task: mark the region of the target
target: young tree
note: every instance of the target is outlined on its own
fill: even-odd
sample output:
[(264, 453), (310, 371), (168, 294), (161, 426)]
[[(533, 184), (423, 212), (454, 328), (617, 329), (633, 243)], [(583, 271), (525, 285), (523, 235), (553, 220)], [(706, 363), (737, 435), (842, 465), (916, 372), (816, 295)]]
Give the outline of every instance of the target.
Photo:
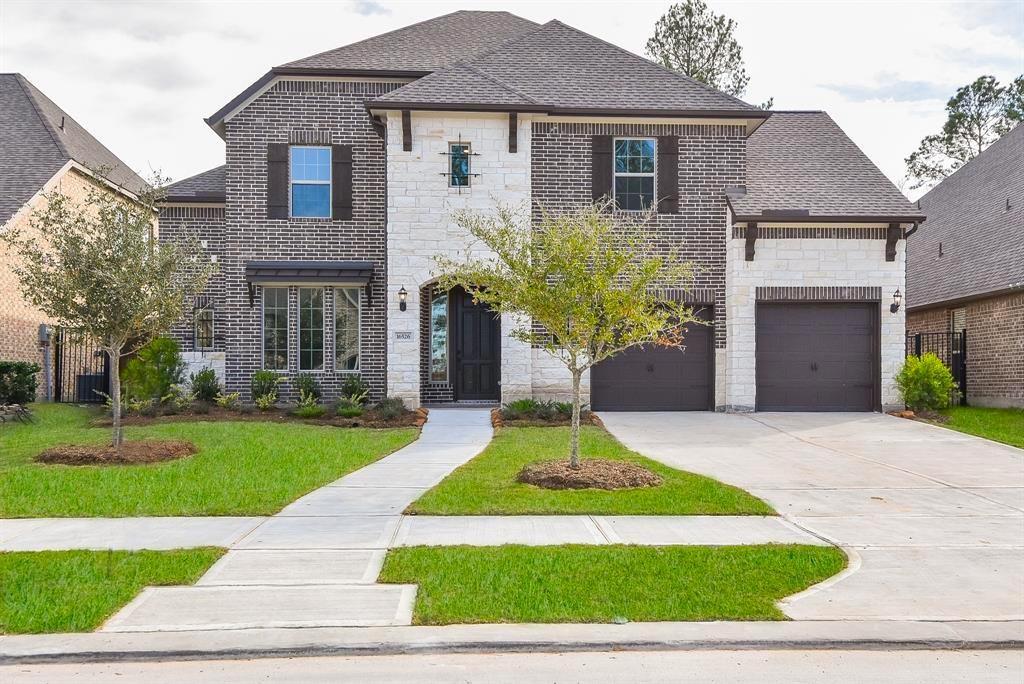
[(1018, 76), (1009, 86), (1001, 86), (993, 76), (981, 76), (972, 83), (959, 88), (946, 104), (947, 119), (940, 132), (923, 138), (917, 150), (905, 160), (911, 189), (916, 189), (942, 180), (964, 165), (1024, 119), (1024, 76)]
[(45, 196), (43, 206), (31, 216), (29, 231), (12, 231), (4, 236), (21, 260), (14, 269), (26, 299), (72, 335), (91, 338), (109, 355), (114, 446), (122, 443), (119, 360), (166, 330), (182, 316), (185, 300), (200, 291), (215, 268), (193, 239), (174, 244), (160, 244), (156, 238), (156, 203), (161, 195), (157, 189), (144, 191), (136, 202), (97, 184), (79, 202), (57, 192)]
[[(728, 94), (738, 97), (743, 96), (749, 82), (740, 45), (734, 35), (737, 24), (734, 20), (711, 11), (703, 0), (686, 0), (673, 6), (656, 22), (654, 35), (647, 41), (646, 50), (649, 57), (667, 68), (690, 77)], [(760, 105), (763, 110), (773, 107), (773, 97)]]
[[(659, 288), (688, 286), (692, 280), (692, 267), (646, 229), (646, 215), (634, 221), (614, 216), (606, 201), (557, 215), (544, 215), (532, 230), (529, 216), (500, 205), (493, 215), (458, 212), (454, 221), (495, 254), (492, 258), (458, 260), (438, 258), (442, 287), (460, 286), (497, 313), (510, 314), (519, 323), (510, 333), (514, 338), (541, 348), (565, 364), (572, 378), (573, 403), (570, 454), (570, 467), (579, 468), (580, 388), (583, 373), (596, 364), (636, 345), (651, 344), (681, 348), (687, 325), (698, 322), (689, 306), (659, 295)], [(533, 323), (541, 325), (544, 331), (534, 330)]]

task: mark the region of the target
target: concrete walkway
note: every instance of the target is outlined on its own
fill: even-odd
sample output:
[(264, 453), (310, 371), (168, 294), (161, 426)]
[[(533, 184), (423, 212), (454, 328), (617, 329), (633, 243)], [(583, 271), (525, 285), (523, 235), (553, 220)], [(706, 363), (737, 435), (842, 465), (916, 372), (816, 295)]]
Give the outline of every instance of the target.
[(54, 518), (0, 519), (0, 551), (26, 551), (82, 549), (89, 550), (165, 550), (206, 546), (231, 547), (268, 519), (264, 517), (148, 517), (144, 518)]
[(789, 521), (845, 548), (852, 561), (847, 571), (781, 603), (786, 614), (801, 620), (1024, 620), (1024, 451), (935, 426), (877, 414), (818, 414), (608, 413), (601, 416), (609, 430), (630, 448), (674, 467), (703, 474), (743, 488), (773, 505)]

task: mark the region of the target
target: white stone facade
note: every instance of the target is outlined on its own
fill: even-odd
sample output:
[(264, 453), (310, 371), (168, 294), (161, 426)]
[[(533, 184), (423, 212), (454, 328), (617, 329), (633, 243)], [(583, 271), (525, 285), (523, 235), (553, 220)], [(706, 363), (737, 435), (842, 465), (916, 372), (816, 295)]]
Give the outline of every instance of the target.
[[(530, 209), (530, 116), (518, 117), (518, 152), (508, 152), (508, 114), (453, 114), (412, 112), (412, 151), (403, 151), (401, 113), (391, 112), (387, 122), (387, 217), (388, 289), (387, 392), (414, 407), (420, 403), (420, 338), (419, 289), (437, 278), (435, 256), (442, 255), (452, 258), (485, 258), (492, 253), (472, 244), (469, 234), (451, 221), (453, 212), (464, 209), (487, 212), (500, 203)], [(502, 401), (529, 395), (532, 390), (532, 354), (529, 346), (508, 336), (515, 323), (507, 316), (501, 320)], [(474, 155), (471, 164), (471, 187), (450, 188), (446, 176), (448, 143), (459, 141), (470, 144)], [(403, 286), (408, 293), (407, 311), (400, 311), (398, 292)]]
[[(769, 286), (806, 287), (856, 286), (881, 288), (880, 316), (881, 328), (881, 402), (885, 410), (902, 407), (893, 378), (903, 362), (905, 354), (905, 313), (903, 308), (892, 314), (888, 308), (894, 291), (905, 291), (905, 239), (897, 243), (896, 259), (890, 263), (885, 260), (885, 242), (877, 239), (757, 239), (754, 261), (745, 261), (745, 240), (731, 239), (728, 247), (726, 298), (728, 327), (724, 369), (718, 366), (716, 396), (721, 397), (721, 386), (724, 374), (724, 403), (715, 402), (724, 410), (753, 410), (756, 404), (755, 326), (756, 288)], [(870, 226), (862, 225), (855, 228), (866, 229)]]

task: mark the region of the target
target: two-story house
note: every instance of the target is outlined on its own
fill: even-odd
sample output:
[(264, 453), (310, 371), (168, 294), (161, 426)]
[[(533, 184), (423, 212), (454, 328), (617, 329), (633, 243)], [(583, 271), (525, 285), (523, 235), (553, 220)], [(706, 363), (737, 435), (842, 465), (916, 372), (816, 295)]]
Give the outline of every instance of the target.
[(249, 380), (257, 369), (316, 374), (330, 397), (348, 374), (359, 373), (369, 382), (374, 397), (400, 396), (409, 404), (567, 397), (570, 377), (556, 361), (507, 335), (513, 322), (494, 317), (460, 292), (437, 289), (434, 256), (485, 255), (450, 218), (460, 208), (488, 211), (499, 202), (552, 212), (611, 196), (621, 213), (655, 207), (654, 235), (684, 252), (697, 268), (696, 280), (666, 293), (699, 307), (709, 325), (691, 327), (686, 351), (639, 348), (595, 367), (586, 384), (590, 405), (599, 410), (878, 410), (899, 402), (892, 379), (904, 355), (904, 311), (892, 304), (904, 286), (904, 234), (923, 218), (824, 112), (766, 112), (555, 20), (541, 25), (504, 12), (460, 11), (274, 68), (206, 120), (226, 143), (226, 164), (173, 185), (160, 217), (162, 239), (197, 230), (222, 270), (177, 333), (193, 362), (219, 367), (229, 389), (248, 395)]

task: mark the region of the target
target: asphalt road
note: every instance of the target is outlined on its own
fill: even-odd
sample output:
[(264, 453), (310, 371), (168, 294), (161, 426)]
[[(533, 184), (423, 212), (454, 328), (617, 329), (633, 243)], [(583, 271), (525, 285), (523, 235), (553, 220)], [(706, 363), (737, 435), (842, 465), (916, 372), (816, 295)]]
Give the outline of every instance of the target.
[(125, 663), (25, 665), (0, 667), (0, 679), (4, 684), (84, 682), (236, 683), (269, 682), (517, 682), (737, 682), (816, 682), (833, 681), (902, 683), (916, 682), (1015, 682), (1024, 681), (1024, 651), (903, 651), (697, 651), (541, 654), (471, 654), (297, 658), (236, 661), (188, 661)]

